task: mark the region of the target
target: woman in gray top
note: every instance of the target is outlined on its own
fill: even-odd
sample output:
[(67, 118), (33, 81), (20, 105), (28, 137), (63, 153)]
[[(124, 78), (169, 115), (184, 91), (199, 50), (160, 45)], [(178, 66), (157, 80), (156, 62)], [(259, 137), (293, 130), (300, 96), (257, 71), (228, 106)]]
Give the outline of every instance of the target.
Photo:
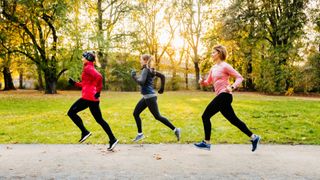
[(142, 67), (142, 71), (140, 77), (137, 77), (136, 72), (132, 70), (131, 74), (132, 78), (141, 86), (141, 93), (143, 97), (142, 98), (137, 104), (134, 110), (133, 114), (137, 125), (138, 131), (136, 138), (132, 141), (136, 142), (144, 138), (144, 136), (142, 132), (142, 128), (141, 123), (140, 114), (148, 107), (150, 111), (157, 120), (158, 120), (167, 126), (174, 131), (175, 136), (176, 135), (178, 142), (180, 139), (180, 128), (176, 128), (168, 119), (162, 116), (161, 115), (158, 108), (157, 100), (157, 96), (154, 90), (153, 86), (153, 82), (155, 77), (159, 77), (161, 80), (161, 85), (160, 89), (157, 93), (162, 94), (164, 91), (165, 79), (164, 75), (156, 71), (152, 68), (149, 66), (152, 59), (151, 55), (146, 54), (141, 56), (140, 61)]

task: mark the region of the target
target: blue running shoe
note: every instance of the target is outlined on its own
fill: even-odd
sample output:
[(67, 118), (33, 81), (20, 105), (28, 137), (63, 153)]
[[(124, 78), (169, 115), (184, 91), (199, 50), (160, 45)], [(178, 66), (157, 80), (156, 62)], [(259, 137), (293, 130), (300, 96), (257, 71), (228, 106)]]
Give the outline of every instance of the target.
[(251, 140), (252, 144), (252, 152), (254, 152), (256, 150), (258, 145), (261, 138), (260, 136), (256, 135), (254, 139)]
[(211, 144), (208, 144), (204, 141), (201, 142), (193, 144), (197, 147), (197, 148), (206, 150), (210, 150), (211, 146)]
[(145, 137), (143, 134), (138, 134), (135, 138), (134, 140), (133, 138), (133, 142), (137, 142), (141, 140)]

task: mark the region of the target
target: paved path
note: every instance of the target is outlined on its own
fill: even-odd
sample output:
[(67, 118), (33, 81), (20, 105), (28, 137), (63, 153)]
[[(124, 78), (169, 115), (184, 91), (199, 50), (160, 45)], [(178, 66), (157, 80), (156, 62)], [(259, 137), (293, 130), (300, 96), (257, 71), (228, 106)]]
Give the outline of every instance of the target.
[(170, 144), (118, 145), (114, 152), (107, 151), (105, 145), (57, 145), (35, 144), (28, 145), (22, 144), (0, 144), (0, 179), (93, 179), (184, 179), (275, 179), (320, 179), (320, 146), (299, 145), (295, 146), (287, 145), (260, 145), (256, 153), (250, 151), (250, 145), (213, 145), (211, 151), (200, 150), (195, 148), (190, 144)]

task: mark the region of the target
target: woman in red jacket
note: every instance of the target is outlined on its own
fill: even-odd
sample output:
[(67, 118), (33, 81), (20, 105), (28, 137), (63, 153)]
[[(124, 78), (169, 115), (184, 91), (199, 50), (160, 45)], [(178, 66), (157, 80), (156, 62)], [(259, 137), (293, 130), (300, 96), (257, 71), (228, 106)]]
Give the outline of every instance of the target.
[(81, 143), (85, 141), (91, 134), (85, 127), (83, 123), (81, 118), (77, 114), (77, 113), (89, 107), (90, 111), (94, 117), (96, 121), (100, 124), (109, 137), (109, 141), (110, 145), (108, 150), (113, 150), (116, 145), (118, 141), (113, 134), (111, 129), (106, 121), (102, 117), (99, 105), (99, 101), (100, 93), (102, 89), (102, 77), (100, 73), (94, 68), (95, 55), (91, 52), (85, 52), (82, 56), (83, 65), (83, 70), (81, 78), (83, 80), (80, 82), (76, 82), (70, 78), (69, 83), (74, 86), (82, 88), (82, 97), (74, 103), (68, 111), (68, 115), (77, 126), (78, 126), (82, 133), (81, 138), (79, 141)]

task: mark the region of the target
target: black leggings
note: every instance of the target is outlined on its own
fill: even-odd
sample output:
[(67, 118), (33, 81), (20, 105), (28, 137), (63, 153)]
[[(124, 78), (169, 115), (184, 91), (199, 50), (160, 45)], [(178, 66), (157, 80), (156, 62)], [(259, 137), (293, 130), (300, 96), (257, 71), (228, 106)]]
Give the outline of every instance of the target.
[(80, 129), (83, 132), (81, 133), (85, 133), (88, 132), (83, 123), (81, 118), (77, 115), (77, 113), (89, 107), (91, 113), (94, 117), (95, 119), (102, 127), (107, 134), (109, 138), (109, 140), (115, 140), (115, 138), (113, 134), (111, 129), (108, 124), (102, 117), (102, 116), (99, 105), (99, 101), (93, 101), (85, 100), (80, 98), (80, 99), (75, 102), (71, 107), (68, 112), (68, 115), (72, 120)]
[(209, 104), (205, 110), (202, 116), (203, 125), (204, 125), (205, 136), (205, 140), (210, 140), (211, 132), (211, 125), (210, 118), (218, 112), (220, 111), (225, 118), (232, 124), (237, 127), (244, 133), (249, 137), (253, 134), (252, 133), (248, 128), (245, 123), (240, 120), (236, 115), (231, 105), (233, 99), (231, 94), (227, 93), (221, 93), (213, 99)]
[(151, 97), (153, 98), (148, 98), (146, 99), (142, 98), (137, 104), (134, 110), (133, 115), (135, 119), (137, 125), (138, 131), (138, 133), (142, 133), (142, 129), (140, 115), (144, 109), (145, 110), (148, 107), (150, 111), (157, 120), (158, 120), (173, 130), (175, 129), (175, 126), (172, 125), (168, 119), (160, 115), (157, 102), (157, 97)]

